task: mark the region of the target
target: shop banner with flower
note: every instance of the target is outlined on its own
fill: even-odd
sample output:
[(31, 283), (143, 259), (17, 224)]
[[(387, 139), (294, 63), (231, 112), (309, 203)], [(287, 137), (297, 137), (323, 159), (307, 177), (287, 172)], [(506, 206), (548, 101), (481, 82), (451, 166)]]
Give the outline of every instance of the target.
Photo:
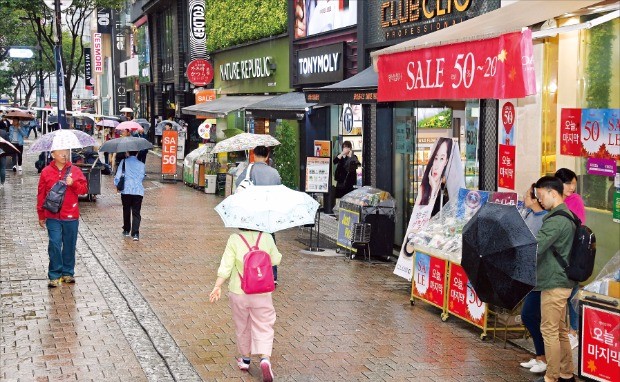
[(378, 58), (378, 100), (382, 102), (429, 99), (458, 99), (489, 98), (496, 99), (521, 98), (536, 93), (532, 38), (530, 29), (519, 32), (515, 32), (488, 39), (458, 43), (384, 55)]

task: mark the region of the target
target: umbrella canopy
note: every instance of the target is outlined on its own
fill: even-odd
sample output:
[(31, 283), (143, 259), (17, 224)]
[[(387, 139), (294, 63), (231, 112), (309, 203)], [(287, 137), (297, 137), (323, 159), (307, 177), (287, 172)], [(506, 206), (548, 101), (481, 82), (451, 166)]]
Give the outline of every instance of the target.
[(0, 154), (5, 153), (18, 153), (21, 151), (8, 141), (1, 137), (0, 138)]
[(90, 135), (79, 130), (73, 129), (61, 129), (46, 134), (42, 136), (31, 145), (29, 151), (34, 152), (52, 151), (59, 150), (73, 149), (97, 145), (97, 141)]
[(216, 212), (220, 215), (226, 227), (244, 228), (254, 230), (271, 233), (293, 227), (314, 223), (316, 212), (319, 206), (318, 202), (305, 193), (292, 190), (282, 185), (275, 186), (251, 186), (242, 192), (231, 195), (215, 207)]
[(114, 128), (117, 130), (125, 130), (136, 131), (141, 130), (143, 129), (141, 125), (140, 124), (133, 121), (125, 121), (120, 123)]
[(133, 110), (131, 108), (127, 107), (123, 107), (120, 111), (122, 113), (133, 113)]
[(30, 114), (30, 113), (18, 110), (14, 110), (5, 114), (5, 117), (9, 119), (14, 119), (31, 120), (35, 118), (34, 115)]
[(249, 150), (253, 149), (258, 146), (275, 146), (280, 144), (279, 141), (270, 135), (262, 134), (242, 133), (226, 139), (217, 143), (212, 152), (212, 153), (229, 152)]
[(463, 228), (463, 244), (461, 265), (465, 270), (475, 291), (482, 301), (501, 307), (513, 310), (518, 304), (536, 285), (536, 263), (537, 243), (534, 236), (525, 223), (515, 206), (486, 203), (471, 219)]
[(181, 127), (177, 122), (168, 120), (163, 120), (165, 121), (162, 121), (157, 124), (157, 128), (160, 129), (165, 130), (165, 124), (167, 123), (171, 123), (172, 125), (172, 129), (177, 131), (181, 130)]
[(119, 122), (113, 120), (109, 120), (103, 119), (96, 123), (97, 126), (112, 128), (114, 128), (119, 125)]
[(146, 133), (150, 128), (151, 124), (145, 119), (134, 119), (133, 122), (140, 124), (140, 125), (144, 130)]
[(138, 151), (152, 148), (154, 146), (149, 141), (143, 138), (135, 137), (123, 137), (119, 138), (113, 139), (107, 141), (100, 147), (99, 152), (121, 152)]

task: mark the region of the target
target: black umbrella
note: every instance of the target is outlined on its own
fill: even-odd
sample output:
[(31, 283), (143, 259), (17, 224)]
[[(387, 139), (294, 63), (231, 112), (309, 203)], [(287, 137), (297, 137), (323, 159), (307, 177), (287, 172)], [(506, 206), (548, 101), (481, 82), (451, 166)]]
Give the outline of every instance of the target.
[(123, 137), (106, 141), (99, 149), (100, 152), (121, 152), (138, 151), (152, 148), (154, 146), (149, 141), (143, 138), (135, 137)]
[(536, 261), (537, 243), (535, 238), (525, 223), (515, 206), (487, 203), (473, 216), (463, 229), (462, 266), (465, 270), (479, 298), (484, 302), (512, 310), (536, 285)]

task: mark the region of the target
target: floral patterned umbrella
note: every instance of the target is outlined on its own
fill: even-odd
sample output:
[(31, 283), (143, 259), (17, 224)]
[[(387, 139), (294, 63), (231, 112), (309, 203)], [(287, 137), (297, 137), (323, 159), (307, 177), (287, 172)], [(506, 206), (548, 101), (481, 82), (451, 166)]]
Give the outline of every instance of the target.
[(231, 195), (215, 207), (216, 212), (220, 215), (226, 227), (244, 228), (254, 230), (271, 233), (293, 227), (314, 223), (319, 203), (307, 194), (302, 192), (292, 190), (285, 186), (280, 185), (276, 186), (251, 186), (245, 190)]
[(92, 136), (79, 130), (73, 129), (60, 129), (46, 134), (42, 136), (32, 144), (29, 150), (31, 152), (39, 152), (61, 150), (81, 148), (89, 146), (96, 146), (98, 143)]
[(126, 122), (122, 122), (116, 126), (115, 130), (127, 130), (134, 131), (143, 130), (142, 126), (138, 123), (133, 121), (124, 121)]
[(262, 134), (242, 133), (226, 139), (217, 143), (212, 152), (212, 153), (229, 152), (249, 150), (253, 149), (258, 146), (275, 146), (280, 144), (279, 141), (270, 135)]

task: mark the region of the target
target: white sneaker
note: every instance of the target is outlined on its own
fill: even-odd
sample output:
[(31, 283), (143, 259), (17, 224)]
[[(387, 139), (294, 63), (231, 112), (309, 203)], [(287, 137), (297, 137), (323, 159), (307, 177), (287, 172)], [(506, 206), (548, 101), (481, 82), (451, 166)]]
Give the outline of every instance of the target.
[(17, 166), (17, 170), (18, 172), (22, 172), (22, 166)]
[(530, 371), (530, 372), (535, 373), (542, 373), (546, 371), (547, 369), (547, 364), (544, 362), (540, 361), (536, 361), (536, 365), (531, 368)]
[(525, 368), (530, 369), (536, 365), (538, 361), (535, 359), (531, 359), (527, 362), (524, 362), (520, 363), (520, 366)]
[(573, 349), (577, 348), (579, 344), (579, 340), (578, 336), (571, 333), (569, 333), (568, 336), (571, 348), (572, 349)]

